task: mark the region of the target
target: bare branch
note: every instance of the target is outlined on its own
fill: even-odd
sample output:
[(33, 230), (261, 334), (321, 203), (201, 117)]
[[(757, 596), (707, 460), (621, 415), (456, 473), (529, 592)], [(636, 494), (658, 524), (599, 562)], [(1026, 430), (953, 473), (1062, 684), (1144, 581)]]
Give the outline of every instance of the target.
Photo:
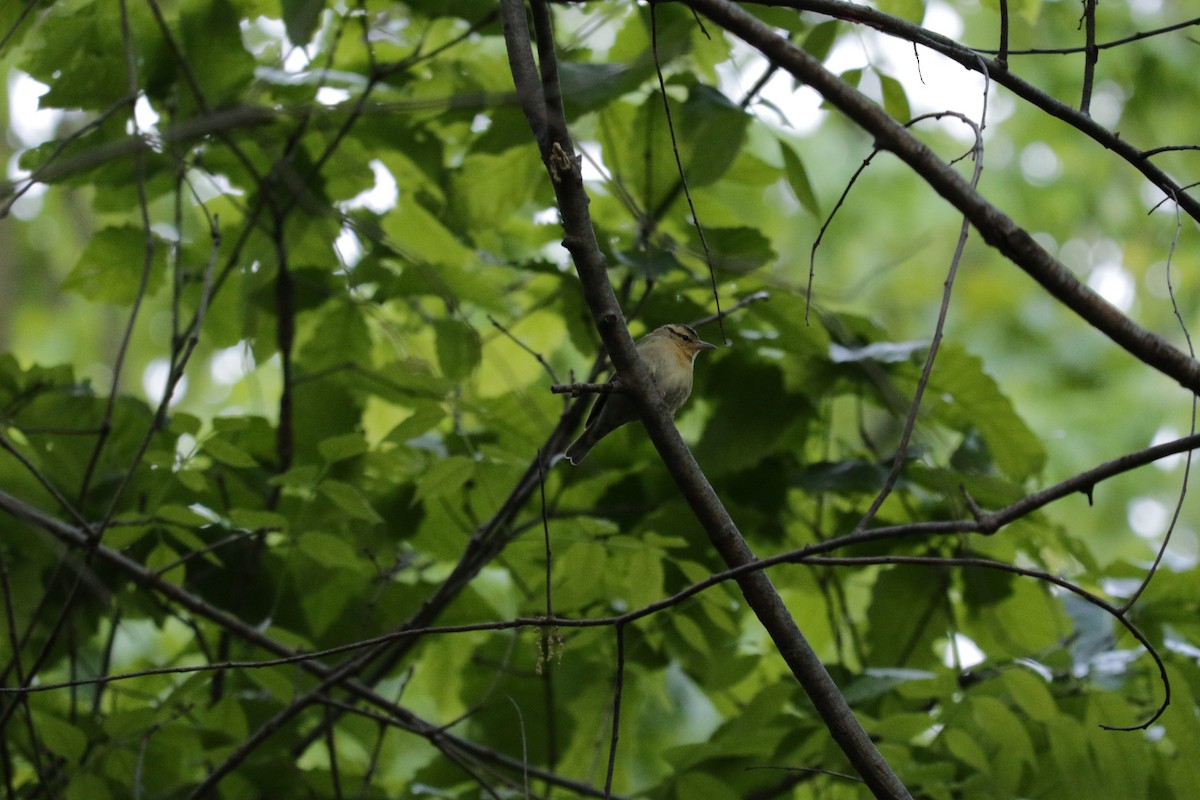
[[(532, 61), (530, 43), (520, 0), (502, 0), (505, 38), (517, 90), (551, 178), (564, 227), (564, 247), (571, 253), (586, 301), (616, 367), (638, 407), (645, 426), (664, 463), (716, 549), (730, 567), (751, 564), (757, 560), (679, 434), (645, 363), (638, 355), (609, 282), (604, 257), (597, 242), (588, 207), (589, 201), (579, 170), (562, 170), (563, 154), (569, 164), (575, 159), (569, 138), (563, 135), (566, 121), (546, 123), (552, 110), (535, 102), (539, 94), (530, 65)], [(739, 576), (738, 582), (746, 598), (841, 747), (878, 797), (903, 798), (910, 796), (852, 714), (836, 685), (796, 624), (768, 578), (761, 570)]]

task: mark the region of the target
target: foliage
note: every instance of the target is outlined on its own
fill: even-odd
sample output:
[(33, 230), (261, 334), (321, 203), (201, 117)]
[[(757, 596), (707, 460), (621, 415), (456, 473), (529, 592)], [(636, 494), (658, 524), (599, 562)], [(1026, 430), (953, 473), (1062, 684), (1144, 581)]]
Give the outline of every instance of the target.
[[(495, 2), (32, 0), (0, 7), (0, 52), (13, 100), (35, 79), (54, 129), (41, 141), (12, 113), (12, 179), (0, 204), (0, 503), (7, 520), (1, 546), (4, 784), (8, 797), (354, 797), (603, 796), (612, 744), (612, 793), (630, 797), (859, 797), (852, 769), (732, 581), (687, 591), (725, 568), (638, 425), (613, 433), (577, 468), (548, 460), (578, 432), (589, 399), (550, 394), (550, 384), (600, 377), (599, 338), (561, 238), (553, 186), (517, 100)], [(974, 234), (955, 256), (961, 218), (905, 163), (872, 150), (873, 138), (753, 53), (745, 42), (681, 5), (646, 6), (607, 1), (553, 5), (563, 101), (583, 165), (597, 235), (633, 333), (684, 320), (724, 347), (699, 357), (694, 395), (677, 420), (702, 468), (770, 575), (791, 612), (885, 758), (916, 797), (1189, 797), (1200, 780), (1200, 589), (1194, 514), (1184, 502), (1186, 440), (1168, 457), (1147, 447), (1176, 439), (1190, 427), (1188, 392), (1081, 321)], [(950, 108), (985, 129), (982, 154), (962, 118), (920, 119), (910, 130), (966, 178), (982, 156), (981, 193), (1132, 320), (1182, 347), (1195, 317), (1194, 218), (1088, 133), (992, 83), (984, 121), (982, 83), (953, 61), (902, 41), (899, 20), (963, 23), (958, 42), (994, 48), (1001, 20), (996, 4), (879, 2), (882, 33), (827, 4), (780, 3), (752, 10), (901, 121)], [(1197, 88), (1195, 36), (1175, 29), (1100, 50), (1091, 123), (1143, 149), (1197, 144), (1177, 100)], [(1078, 3), (1008, 4), (1011, 72), (1067, 105), (1078, 103), (1085, 54), (1023, 55), (1018, 49), (1079, 48)], [(1093, 10), (1099, 42), (1182, 21), (1183, 2)], [(1124, 454), (1143, 454), (1135, 467), (1080, 479), (1049, 504), (1027, 498)], [(1183, 149), (1144, 157), (1189, 184), (1196, 155)], [(958, 271), (944, 320), (940, 294), (952, 266)], [(725, 319), (715, 323), (710, 263)], [(942, 321), (932, 372), (922, 371)], [(1004, 525), (977, 533), (994, 512)]]

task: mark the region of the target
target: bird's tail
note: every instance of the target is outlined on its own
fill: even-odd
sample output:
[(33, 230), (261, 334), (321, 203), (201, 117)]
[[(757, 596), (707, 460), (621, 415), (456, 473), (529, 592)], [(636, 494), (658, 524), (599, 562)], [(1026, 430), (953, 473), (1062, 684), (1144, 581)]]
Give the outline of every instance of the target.
[(565, 458), (573, 465), (578, 465), (586, 456), (590, 451), (596, 442), (595, 437), (591, 435), (591, 429), (585, 429), (583, 433), (573, 442), (569, 445), (564, 454)]

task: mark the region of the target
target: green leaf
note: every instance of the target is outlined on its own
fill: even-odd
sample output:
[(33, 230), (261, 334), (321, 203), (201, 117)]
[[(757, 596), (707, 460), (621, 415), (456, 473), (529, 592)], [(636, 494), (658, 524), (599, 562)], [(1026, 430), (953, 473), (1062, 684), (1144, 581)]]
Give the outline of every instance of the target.
[(804, 398), (790, 394), (784, 388), (782, 375), (776, 365), (739, 358), (724, 358), (705, 365), (705, 355), (700, 355), (696, 369), (698, 380), (703, 381), (704, 391), (696, 391), (697, 396), (708, 396), (708, 386), (721, 387), (720, 391), (712, 391), (714, 407), (696, 449), (696, 456), (706, 468), (721, 473), (746, 469), (766, 458), (778, 447), (787, 447), (785, 435), (796, 426), (803, 426), (807, 404)]
[(245, 469), (257, 466), (257, 461), (246, 451), (224, 439), (214, 436), (204, 441), (202, 451), (216, 461), (234, 468)]
[[(255, 65), (254, 59), (244, 48), (239, 27), (240, 16), (227, 0), (186, 0), (180, 14), (179, 29), (184, 52), (188, 61), (189, 73), (198, 80), (204, 106), (210, 109), (223, 107), (232, 103), (250, 83)], [(190, 93), (186, 92), (181, 95), (200, 106), (200, 101), (193, 101)]]
[(805, 466), (795, 481), (797, 485), (811, 492), (863, 493), (876, 492), (883, 486), (889, 471), (886, 465), (857, 460), (836, 463), (816, 462)]
[(212, 523), (212, 519), (187, 507), (171, 504), (166, 504), (158, 508), (155, 513), (156, 517), (165, 521), (170, 522), (186, 527), (201, 527)]
[(452, 456), (435, 462), (424, 473), (418, 484), (414, 501), (426, 502), (449, 495), (460, 495), (473, 474), (476, 466), (474, 461), (464, 456)]
[(474, 153), (467, 157), (454, 177), (456, 199), (454, 224), (482, 236), (501, 221), (509, 220), (534, 198), (536, 189), (545, 178), (545, 169), (535, 147), (524, 146), (511, 148), (498, 154)]
[(229, 513), (230, 521), (239, 528), (248, 531), (267, 530), (287, 531), (290, 525), (290, 517), (280, 513), (253, 509), (234, 508)]
[(921, 23), (925, 14), (925, 3), (921, 0), (878, 0), (877, 7), (886, 14), (917, 24)]
[(634, 91), (652, 75), (652, 66), (648, 59), (643, 58), (638, 61), (624, 64), (564, 61), (559, 64), (560, 84), (564, 97), (569, 98), (567, 109), (573, 116), (603, 107), (617, 98)]
[(303, 46), (309, 43), (319, 22), (321, 13), (325, 7), (325, 0), (282, 0), (282, 12), (288, 39), (295, 45)]
[[(96, 110), (107, 108), (128, 93), (128, 74), (123, 55), (124, 51), (117, 27), (112, 26), (109, 11), (97, 2), (70, 8), (68, 3), (59, 3), (49, 15), (35, 47), (26, 49), (28, 56), (20, 66), (33, 77), (49, 86), (49, 90), (39, 100), (39, 108), (78, 108)], [(26, 24), (5, 29), (17, 31), (30, 26)], [(29, 4), (5, 4), (15, 9)]]
[(742, 795), (732, 789), (728, 784), (711, 773), (700, 771), (695, 771), (681, 775), (675, 783), (675, 797), (679, 800), (694, 800), (701, 797), (707, 800), (738, 800)]
[[(868, 614), (871, 633), (866, 642), (870, 650), (870, 663), (888, 664), (898, 667), (931, 668), (937, 664), (933, 644), (950, 622), (946, 614), (945, 596), (950, 584), (950, 576), (947, 570), (913, 567), (890, 568), (880, 573), (874, 584)], [(921, 616), (913, 614), (913, 609), (921, 609)]]
[(387, 441), (402, 444), (422, 435), (440, 423), (446, 416), (445, 411), (437, 403), (419, 403), (411, 415), (395, 426), (387, 435)]
[(156, 720), (156, 709), (146, 707), (117, 711), (109, 715), (102, 723), (102, 729), (109, 737), (124, 738), (139, 735), (154, 727)]
[[(777, 255), (771, 246), (770, 241), (757, 230), (749, 227), (728, 228), (706, 227), (704, 233), (713, 265), (716, 269), (736, 273), (746, 273), (757, 269), (773, 261)], [(691, 246), (694, 252), (703, 252), (703, 247), (697, 233), (693, 233)]]
[(961, 729), (954, 728), (945, 731), (940, 739), (952, 755), (972, 768), (986, 775), (991, 772), (991, 761), (972, 735)]
[(360, 567), (360, 558), (353, 548), (347, 543), (344, 537), (333, 534), (321, 532), (306, 532), (300, 536), (298, 543), (299, 549), (318, 563), (331, 568), (342, 567), (356, 569)]
[(318, 491), (343, 511), (349, 514), (352, 518), (372, 523), (381, 523), (383, 519), (373, 507), (370, 502), (360, 489), (350, 484), (331, 479), (326, 479), (319, 484)]
[(359, 433), (349, 433), (324, 439), (318, 443), (318, 450), (323, 458), (330, 464), (358, 457), (369, 451), (369, 446)]
[(71, 775), (65, 796), (66, 800), (107, 800), (112, 796), (108, 784), (102, 777), (86, 772), (77, 772)]
[(436, 337), (436, 349), (439, 365), (445, 377), (453, 381), (463, 381), (479, 366), (482, 352), (482, 346), (478, 331), (465, 323), (454, 319), (434, 320), (433, 325)]
[(1003, 681), (1014, 701), (1029, 718), (1041, 722), (1047, 722), (1057, 715), (1057, 705), (1044, 680), (1032, 670), (1024, 668), (1017, 668), (1006, 671), (1003, 676)]
[(819, 204), (802, 161), (792, 147), (780, 140), (779, 147), (784, 162), (788, 183), (800, 205), (816, 217), (820, 216)]
[(56, 716), (35, 710), (33, 710), (33, 721), (41, 745), (71, 763), (78, 763), (87, 749), (88, 741), (86, 734), (77, 727)]
[(994, 785), (1006, 796), (1015, 796), (1024, 768), (1037, 764), (1037, 757), (1030, 732), (1013, 712), (999, 700), (991, 697), (973, 697), (971, 704), (975, 726), (986, 736), (991, 754), (989, 774)]
[(663, 592), (664, 569), (661, 557), (654, 553), (642, 551), (637, 553), (622, 554), (613, 558), (614, 574), (620, 578), (614, 582), (612, 593), (623, 597), (630, 610), (643, 607), (662, 598)]
[(911, 110), (904, 87), (899, 81), (892, 77), (881, 73), (877, 73), (881, 82), (883, 103), (885, 109), (892, 118), (900, 122), (908, 122), (912, 117)]
[(148, 570), (162, 573), (161, 578), (177, 584), (183, 584), (186, 568), (186, 562), (180, 563), (179, 555), (174, 549), (163, 543), (158, 543), (151, 551), (145, 560), (145, 565)]
[(941, 421), (959, 430), (969, 430), (972, 426), (981, 433), (998, 468), (1014, 480), (1022, 481), (1040, 472), (1047, 458), (1042, 443), (1016, 412), (1011, 402), (992, 378), (984, 372), (982, 360), (955, 345), (942, 344), (930, 382), (925, 410)]
[(598, 541), (583, 541), (572, 544), (560, 555), (555, 558), (554, 569), (553, 597), (557, 607), (568, 609), (582, 608), (604, 596), (602, 589), (609, 560), (607, 549)]
[(802, 46), (805, 51), (814, 58), (820, 61), (825, 60), (837, 39), (840, 26), (839, 20), (831, 20), (819, 24), (812, 28), (803, 40)]
[(702, 629), (695, 621), (685, 614), (673, 614), (670, 618), (672, 627), (678, 632), (685, 642), (699, 654), (710, 654), (710, 647)]
[(868, 670), (845, 689), (844, 696), (848, 703), (854, 704), (866, 701), (890, 692), (896, 687), (909, 682), (930, 680), (936, 678), (935, 673), (922, 670), (900, 669), (880, 669)]
[[(78, 260), (62, 285), (63, 290), (75, 292), (94, 301), (128, 305), (141, 296), (146, 297), (154, 294), (162, 284), (165, 272), (164, 243), (155, 236), (148, 245), (145, 231), (131, 226), (116, 228), (105, 228), (97, 232), (81, 253)], [(153, 259), (146, 264), (147, 247), (153, 247)], [(139, 289), (144, 270), (146, 275), (145, 291)]]
[(722, 176), (734, 160), (745, 139), (749, 116), (722, 93), (706, 85), (696, 85), (689, 90), (688, 99), (679, 110), (676, 133), (685, 156), (684, 165), (689, 186), (696, 188), (712, 183)]

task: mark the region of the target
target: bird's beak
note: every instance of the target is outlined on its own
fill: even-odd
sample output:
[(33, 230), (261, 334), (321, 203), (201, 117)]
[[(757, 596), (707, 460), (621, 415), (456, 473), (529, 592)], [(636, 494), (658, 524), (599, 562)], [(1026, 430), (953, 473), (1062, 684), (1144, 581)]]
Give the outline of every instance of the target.
[(716, 345), (700, 340), (698, 340), (694, 345), (699, 349), (717, 349)]

